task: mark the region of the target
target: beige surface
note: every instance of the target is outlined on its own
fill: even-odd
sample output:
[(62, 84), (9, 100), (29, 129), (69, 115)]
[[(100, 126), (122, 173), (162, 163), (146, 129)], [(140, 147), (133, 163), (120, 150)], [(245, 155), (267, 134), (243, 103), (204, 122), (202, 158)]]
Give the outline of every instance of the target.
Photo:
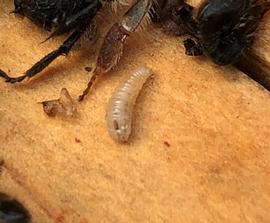
[[(0, 158), (5, 161), (0, 179), (0, 191), (8, 193), (24, 203), (33, 216), (33, 222), (45, 223), (56, 222), (199, 222), (270, 222), (270, 194), (270, 154), (269, 150), (270, 104), (269, 93), (243, 74), (232, 68), (217, 67), (204, 58), (198, 59), (185, 56), (183, 48), (176, 38), (169, 38), (156, 29), (148, 28), (147, 33), (135, 34), (129, 39), (122, 59), (117, 69), (101, 79), (92, 92), (79, 107), (79, 117), (69, 120), (48, 118), (43, 112), (41, 106), (37, 102), (58, 97), (60, 89), (64, 87), (68, 88), (73, 96), (78, 95), (85, 86), (90, 75), (83, 68), (94, 63), (90, 50), (73, 52), (66, 58), (60, 58), (38, 78), (22, 85), (13, 86), (0, 82)], [(47, 37), (48, 33), (42, 31), (27, 20), (22, 20), (8, 14), (13, 4), (0, 0), (0, 56), (0, 67), (15, 74), (22, 72), (47, 52), (55, 48), (62, 38), (52, 40), (42, 45), (38, 44)], [(134, 131), (129, 145), (121, 145), (113, 141), (107, 133), (104, 116), (107, 102), (114, 89), (129, 71), (145, 63), (154, 70), (155, 78), (147, 84), (140, 97), (135, 112)]]

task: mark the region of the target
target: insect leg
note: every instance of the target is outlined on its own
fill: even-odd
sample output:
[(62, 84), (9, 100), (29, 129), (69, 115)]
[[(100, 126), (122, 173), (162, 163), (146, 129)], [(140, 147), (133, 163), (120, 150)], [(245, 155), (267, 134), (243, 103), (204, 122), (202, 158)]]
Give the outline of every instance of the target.
[(78, 100), (82, 101), (83, 99), (89, 91), (99, 75), (110, 71), (117, 64), (121, 57), (125, 41), (128, 36), (135, 31), (140, 24), (145, 15), (148, 13), (152, 5), (152, 0), (138, 0), (125, 14), (120, 21), (114, 24), (108, 32), (106, 36), (100, 49), (96, 67), (87, 87), (79, 98)]
[[(22, 81), (26, 78), (30, 78), (34, 76), (40, 72), (44, 69), (57, 58), (62, 55), (67, 55), (73, 46), (85, 31), (89, 23), (96, 13), (97, 10), (99, 9), (100, 5), (95, 5), (93, 4), (86, 8), (89, 10), (85, 11), (84, 12), (85, 21), (77, 28), (75, 30), (64, 42), (59, 48), (51, 52), (44, 57), (39, 61), (33, 65), (30, 69), (26, 71), (24, 75), (17, 77), (11, 77), (3, 71), (0, 68), (0, 77), (4, 78), (6, 82), (11, 83), (21, 82)], [(73, 16), (71, 20), (74, 26)], [(77, 16), (78, 18), (82, 18), (82, 14), (81, 16)], [(88, 16), (86, 19), (86, 14), (85, 15), (86, 12)]]
[(104, 73), (109, 71), (116, 65), (120, 58), (122, 54), (124, 43), (126, 39), (130, 34), (134, 32), (141, 22), (144, 17), (148, 12), (152, 4), (152, 0), (138, 0), (126, 13), (121, 20), (113, 25), (107, 34), (100, 50), (97, 62), (97, 67), (96, 69)]
[(0, 76), (5, 79), (6, 82), (10, 83), (14, 83), (23, 81), (26, 78), (30, 78), (34, 76), (40, 72), (44, 69), (52, 62), (58, 57), (69, 52), (72, 47), (80, 37), (82, 34), (84, 30), (77, 30), (72, 33), (72, 34), (58, 49), (51, 52), (44, 57), (39, 61), (33, 65), (30, 69), (26, 71), (24, 75), (17, 77), (12, 77), (8, 76), (5, 72), (0, 69)]

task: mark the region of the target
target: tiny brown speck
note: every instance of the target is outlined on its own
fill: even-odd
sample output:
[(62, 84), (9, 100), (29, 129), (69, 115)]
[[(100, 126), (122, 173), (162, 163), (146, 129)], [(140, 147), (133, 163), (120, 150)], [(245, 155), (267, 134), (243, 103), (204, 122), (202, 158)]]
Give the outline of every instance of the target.
[(92, 67), (85, 67), (85, 69), (87, 72), (91, 72), (92, 71)]
[(171, 147), (170, 143), (166, 141), (164, 141), (164, 145), (167, 147)]
[(81, 140), (76, 137), (75, 138), (75, 142), (77, 143), (81, 143)]

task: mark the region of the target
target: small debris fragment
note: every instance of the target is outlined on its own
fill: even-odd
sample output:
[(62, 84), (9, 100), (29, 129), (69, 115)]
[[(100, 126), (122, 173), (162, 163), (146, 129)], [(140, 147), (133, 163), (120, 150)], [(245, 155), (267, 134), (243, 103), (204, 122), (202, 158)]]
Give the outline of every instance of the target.
[(85, 71), (90, 72), (94, 69), (91, 67), (85, 67)]
[(74, 101), (66, 88), (61, 89), (61, 90), (59, 99), (57, 99), (46, 101), (41, 102), (42, 106), (43, 104), (43, 109), (45, 113), (49, 116), (53, 117), (57, 115), (62, 115), (70, 117), (74, 115), (77, 110), (75, 105)]
[(81, 143), (81, 140), (79, 138), (75, 137), (75, 142), (77, 143)]
[(171, 147), (170, 143), (166, 141), (164, 141), (164, 145), (167, 147)]

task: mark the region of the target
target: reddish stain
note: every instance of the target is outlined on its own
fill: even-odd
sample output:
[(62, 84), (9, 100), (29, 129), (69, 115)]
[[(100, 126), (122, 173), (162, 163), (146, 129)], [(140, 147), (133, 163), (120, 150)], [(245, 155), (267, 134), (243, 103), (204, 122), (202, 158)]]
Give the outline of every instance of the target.
[(75, 142), (77, 143), (81, 143), (81, 140), (79, 138), (75, 137)]
[(56, 223), (63, 223), (65, 219), (65, 218), (64, 214), (61, 214), (57, 216), (55, 220)]
[(66, 219), (67, 215), (72, 214), (72, 211), (67, 209), (62, 209), (58, 215), (56, 216), (55, 221), (57, 223), (64, 223), (65, 221), (65, 217)]
[(165, 141), (164, 140), (164, 145), (169, 148), (170, 146), (171, 148), (171, 144), (169, 142)]

